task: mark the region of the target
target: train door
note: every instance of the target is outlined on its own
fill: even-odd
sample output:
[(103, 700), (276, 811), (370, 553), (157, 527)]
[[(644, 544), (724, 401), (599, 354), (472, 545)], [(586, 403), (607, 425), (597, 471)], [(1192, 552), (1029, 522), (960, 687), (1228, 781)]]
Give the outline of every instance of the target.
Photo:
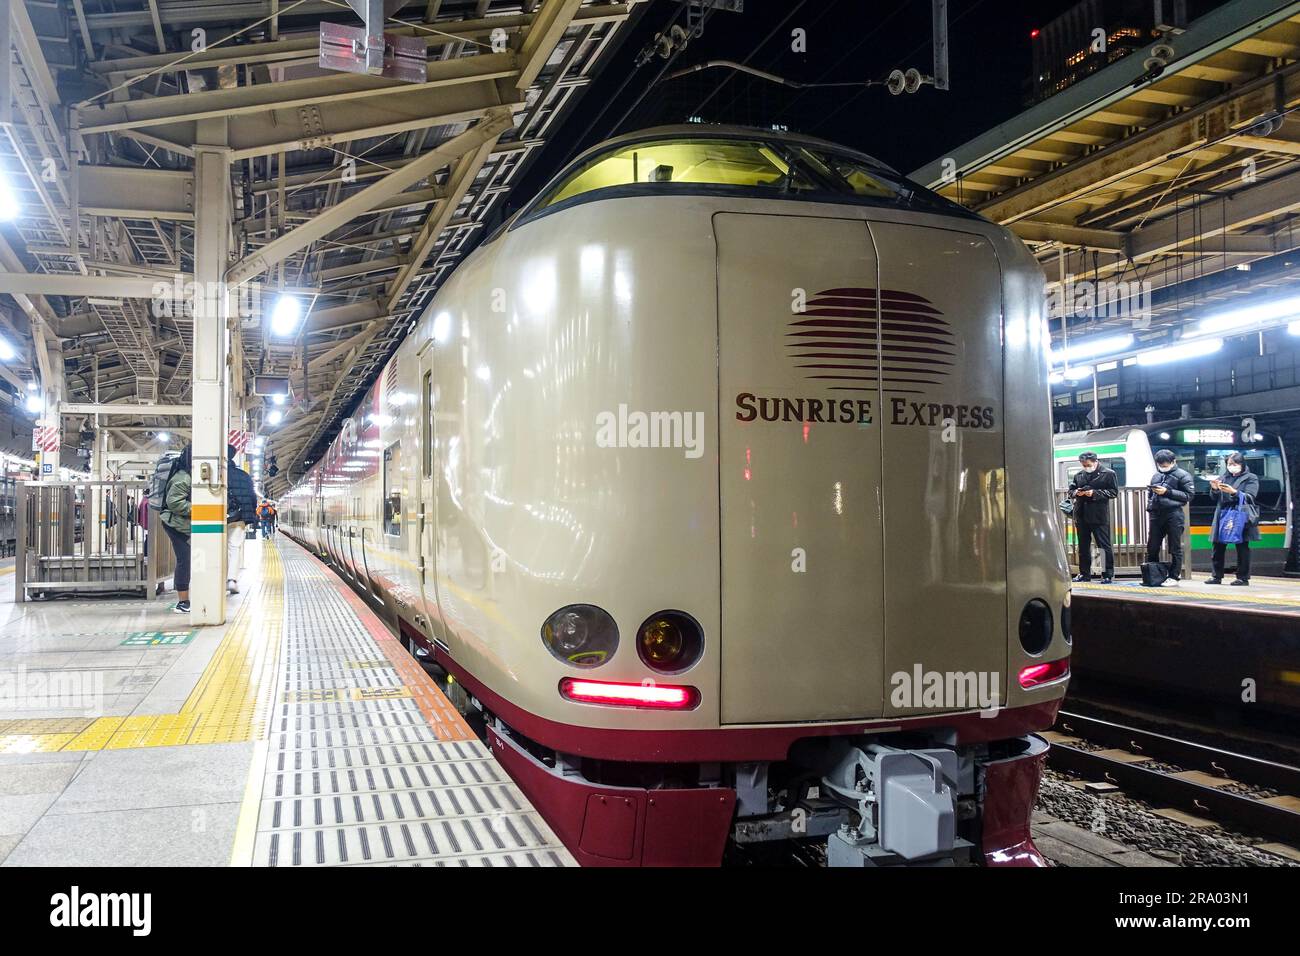
[(881, 377), (884, 391), (880, 420), (885, 476), (883, 490), (886, 716), (981, 708), (1004, 701), (1007, 646), (1006, 460), (1002, 422), (1003, 373), (1002, 302), (999, 264), (990, 242), (977, 235), (908, 224), (872, 221), (870, 227), (879, 260)]
[(713, 218), (717, 245), (721, 544), (721, 718), (725, 724), (871, 717), (882, 714), (883, 626), (881, 484), (878, 365), (868, 297), (874, 294), (876, 261), (869, 232), (862, 221), (771, 215), (718, 214)]
[(436, 530), (434, 494), (435, 434), (434, 414), (436, 399), (433, 364), (434, 350), (431, 339), (419, 354), (420, 394), (419, 449), (420, 463), (416, 472), (419, 495), (417, 511), (416, 556), (422, 606), (420, 621), (431, 637), (442, 637), (441, 630), (435, 623), (439, 620), (436, 590)]

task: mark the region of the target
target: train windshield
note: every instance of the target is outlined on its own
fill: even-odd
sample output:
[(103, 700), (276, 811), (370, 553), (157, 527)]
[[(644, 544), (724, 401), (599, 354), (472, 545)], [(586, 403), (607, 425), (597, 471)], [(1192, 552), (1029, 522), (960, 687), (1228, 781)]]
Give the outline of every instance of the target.
[(1158, 445), (1169, 448), (1177, 455), (1177, 466), (1193, 475), (1196, 493), (1192, 503), (1193, 508), (1213, 509), (1209, 483), (1211, 478), (1219, 478), (1227, 473), (1227, 456), (1235, 451), (1241, 452), (1250, 471), (1258, 477), (1260, 486), (1257, 502), (1263, 513), (1284, 508), (1285, 473), (1280, 449), (1245, 445), (1230, 446)]
[(700, 137), (693, 139), (676, 138), (629, 143), (591, 157), (558, 180), (521, 218), (528, 219), (528, 213), (549, 209), (598, 191), (617, 189), (651, 192), (657, 188), (679, 192), (690, 190), (740, 192), (768, 198), (814, 199), (882, 204), (965, 215), (968, 211), (862, 157), (788, 142)]
[(615, 186), (648, 183), (671, 183), (795, 191), (810, 191), (816, 188), (814, 182), (784, 159), (775, 149), (764, 143), (704, 139), (696, 141), (677, 140), (637, 143), (594, 158), (571, 174), (537, 208), (545, 208), (584, 193)]

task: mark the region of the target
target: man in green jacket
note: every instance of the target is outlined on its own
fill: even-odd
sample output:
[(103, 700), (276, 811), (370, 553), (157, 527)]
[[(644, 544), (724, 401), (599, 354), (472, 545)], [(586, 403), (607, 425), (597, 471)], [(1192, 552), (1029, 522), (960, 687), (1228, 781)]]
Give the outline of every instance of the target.
[(173, 609), (178, 613), (190, 612), (189, 588), (191, 565), (191, 475), (192, 449), (188, 444), (173, 464), (165, 485), (163, 508), (160, 516), (163, 528), (171, 542), (176, 558), (174, 578), (179, 600)]

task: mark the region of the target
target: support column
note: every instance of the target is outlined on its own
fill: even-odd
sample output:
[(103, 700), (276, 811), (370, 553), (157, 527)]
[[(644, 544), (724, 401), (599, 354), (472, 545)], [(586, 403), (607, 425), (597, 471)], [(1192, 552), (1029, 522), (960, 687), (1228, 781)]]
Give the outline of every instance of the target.
[(225, 119), (201, 122), (195, 152), (195, 182), (196, 206), (194, 270), (194, 349), (192, 395), (191, 621), (195, 624), (224, 624), (226, 608), (226, 455), (230, 333), (228, 325), (230, 305), (224, 276), (229, 265), (232, 206), (230, 190), (230, 152), (226, 145)]

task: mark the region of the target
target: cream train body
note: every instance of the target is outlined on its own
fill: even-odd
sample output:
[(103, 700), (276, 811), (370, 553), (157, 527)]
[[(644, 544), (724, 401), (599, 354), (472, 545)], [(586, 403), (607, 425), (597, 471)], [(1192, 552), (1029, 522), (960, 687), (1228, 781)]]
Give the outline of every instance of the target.
[[(1049, 727), (1065, 681), (1021, 687), (1022, 670), (1068, 657), (1068, 579), (1053, 509), (1041, 271), (1009, 232), (934, 199), (885, 201), (816, 187), (775, 193), (768, 185), (646, 181), (575, 191), (567, 171), (521, 216), (474, 252), (445, 283), (324, 457), (281, 503), (282, 528), (335, 563), (492, 716), (492, 744), (549, 819), (620, 786), (643, 810), (609, 846), (578, 822), (556, 827), (585, 862), (710, 862), (714, 839), (698, 859), (655, 830), (652, 793), (680, 794), (683, 818), (717, 797), (727, 810), (725, 827), (786, 812), (778, 781), (805, 772), (831, 780), (843, 752), (875, 752), (907, 728), (954, 752), (963, 779), (952, 783), (955, 802), (997, 757), (1035, 776), (1042, 757), (1029, 732)], [(596, 169), (604, 156), (671, 154), (678, 139), (706, 152), (757, 143), (784, 160), (838, 148), (796, 136), (694, 127), (645, 132), (595, 148), (570, 170)], [(541, 637), (543, 621), (571, 604), (600, 607), (617, 623), (618, 648), (581, 668), (553, 654)], [(996, 677), (998, 715), (980, 717), (973, 701), (901, 707), (894, 688), (915, 669)], [(639, 628), (667, 610), (690, 615), (704, 635), (699, 657), (678, 673), (654, 671), (637, 651)], [(615, 685), (687, 687), (690, 706), (669, 710), (577, 702), (560, 692), (566, 677)], [(1047, 643), (1026, 649), (1020, 638), (1022, 612), (1032, 600), (1047, 606)], [(752, 168), (707, 157), (691, 170), (744, 177)], [(974, 858), (995, 853), (975, 840)]]

